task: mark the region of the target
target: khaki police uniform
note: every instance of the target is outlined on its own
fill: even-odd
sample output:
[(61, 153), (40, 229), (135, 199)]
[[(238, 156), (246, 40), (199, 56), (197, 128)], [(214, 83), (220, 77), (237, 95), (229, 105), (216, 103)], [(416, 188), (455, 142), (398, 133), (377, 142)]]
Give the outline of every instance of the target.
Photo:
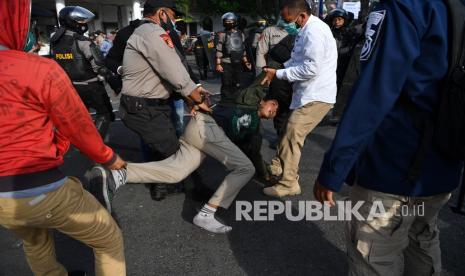
[(142, 25), (137, 28), (127, 42), (122, 65), (122, 78), (123, 82), (120, 114), (126, 126), (140, 135), (151, 151), (154, 160), (162, 160), (175, 153), (180, 148), (174, 125), (171, 119), (172, 108), (169, 103), (169, 98), (174, 92), (184, 96), (189, 96), (191, 92), (195, 90), (197, 86), (191, 79), (177, 52), (169, 35), (157, 24), (151, 22)]
[(270, 26), (263, 31), (259, 39), (257, 48), (256, 63), (256, 68), (262, 68), (268, 65), (268, 60), (267, 56), (268, 52), (284, 38), (289, 34), (282, 28), (277, 26)]

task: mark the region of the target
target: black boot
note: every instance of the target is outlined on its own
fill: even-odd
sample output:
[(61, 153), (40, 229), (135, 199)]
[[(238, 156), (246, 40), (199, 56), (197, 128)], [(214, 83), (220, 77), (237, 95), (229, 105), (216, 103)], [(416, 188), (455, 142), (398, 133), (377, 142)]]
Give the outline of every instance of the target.
[(156, 201), (160, 201), (166, 198), (167, 192), (167, 188), (166, 184), (151, 184), (150, 187), (150, 194), (152, 199)]

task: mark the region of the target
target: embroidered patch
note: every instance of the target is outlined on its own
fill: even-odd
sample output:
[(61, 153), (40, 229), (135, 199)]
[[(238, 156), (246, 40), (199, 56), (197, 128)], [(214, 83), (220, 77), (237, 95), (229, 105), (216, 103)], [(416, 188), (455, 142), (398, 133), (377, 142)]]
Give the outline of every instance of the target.
[(160, 36), (164, 41), (170, 48), (174, 48), (174, 45), (169, 35), (165, 33), (166, 34), (161, 34)]
[(360, 55), (360, 61), (367, 61), (370, 57), (373, 51), (375, 50), (380, 33), (382, 28), (386, 13), (386, 10), (375, 11), (371, 12), (368, 18), (365, 35), (365, 42)]

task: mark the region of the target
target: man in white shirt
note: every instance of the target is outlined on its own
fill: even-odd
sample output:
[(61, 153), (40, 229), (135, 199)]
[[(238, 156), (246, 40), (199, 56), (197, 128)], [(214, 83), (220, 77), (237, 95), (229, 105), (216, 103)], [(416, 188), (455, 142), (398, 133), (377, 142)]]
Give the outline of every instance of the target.
[(277, 197), (300, 194), (301, 190), (298, 181), (298, 171), (302, 148), (306, 137), (320, 122), (332, 107), (335, 102), (337, 89), (336, 83), (337, 51), (336, 42), (329, 27), (317, 17), (311, 15), (311, 6), (310, 1), (300, 0), (285, 0), (281, 7), (281, 16), (285, 21), (290, 23), (294, 22), (302, 28), (297, 35), (291, 57), (285, 64), (285, 69), (277, 70), (270, 68), (265, 68), (266, 76), (261, 84), (269, 84), (274, 77), (293, 83), (293, 94), (290, 108), (292, 112), (288, 120), (285, 132), (278, 147), (277, 153), (270, 166), (271, 173), (276, 176), (281, 176), (279, 183), (263, 190), (266, 195)]

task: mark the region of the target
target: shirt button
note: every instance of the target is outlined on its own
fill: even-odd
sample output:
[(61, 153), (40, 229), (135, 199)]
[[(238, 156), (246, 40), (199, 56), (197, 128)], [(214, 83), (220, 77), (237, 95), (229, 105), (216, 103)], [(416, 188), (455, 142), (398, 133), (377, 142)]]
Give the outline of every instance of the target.
[(53, 216), (52, 215), (50, 212), (46, 214), (46, 218), (49, 219)]

